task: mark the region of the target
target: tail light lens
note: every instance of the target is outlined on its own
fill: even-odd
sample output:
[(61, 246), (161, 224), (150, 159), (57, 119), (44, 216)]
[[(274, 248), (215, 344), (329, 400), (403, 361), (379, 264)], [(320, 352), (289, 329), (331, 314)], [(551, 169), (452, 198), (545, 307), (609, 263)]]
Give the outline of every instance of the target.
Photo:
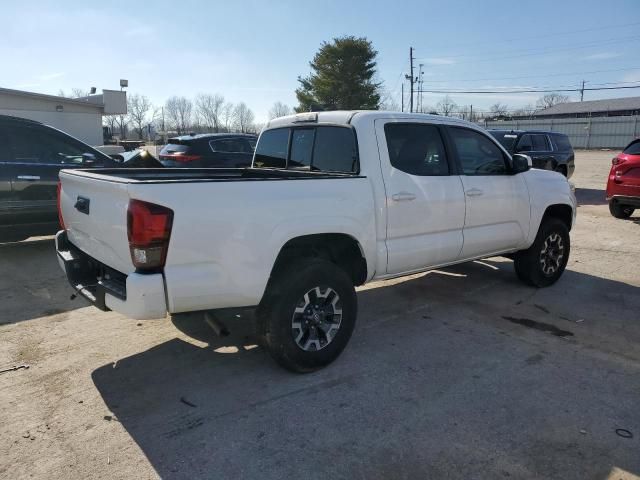
[(200, 160), (202, 157), (199, 155), (194, 155), (178, 153), (177, 154), (165, 155), (161, 156), (162, 159), (171, 160), (176, 161), (182, 163), (187, 163), (193, 161)]
[(66, 230), (66, 229), (63, 218), (61, 208), (61, 198), (62, 188), (61, 183), (62, 182), (58, 181), (57, 186), (57, 195), (56, 199), (57, 205), (57, 210), (60, 227), (64, 230)]
[(137, 200), (131, 200), (128, 207), (127, 216), (127, 229), (129, 246), (132, 262), (136, 268), (146, 270), (162, 268), (165, 264), (173, 221), (173, 211), (163, 206)]
[(612, 165), (618, 165), (625, 162), (625, 158), (615, 157), (612, 159)]

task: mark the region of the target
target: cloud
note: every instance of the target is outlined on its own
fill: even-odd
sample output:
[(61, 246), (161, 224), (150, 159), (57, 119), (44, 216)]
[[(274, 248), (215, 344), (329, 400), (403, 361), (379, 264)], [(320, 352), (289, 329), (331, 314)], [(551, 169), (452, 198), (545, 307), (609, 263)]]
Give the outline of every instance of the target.
[(583, 58), (586, 60), (603, 60), (617, 58), (623, 55), (621, 53), (609, 52), (601, 52), (603, 53), (598, 53), (589, 55)]
[(426, 64), (433, 65), (451, 65), (456, 63), (454, 59), (443, 57), (430, 57), (426, 58), (420, 59), (420, 61)]
[(56, 79), (64, 76), (66, 74), (62, 72), (57, 72), (55, 73), (51, 73), (40, 75), (38, 78), (43, 81), (48, 81)]

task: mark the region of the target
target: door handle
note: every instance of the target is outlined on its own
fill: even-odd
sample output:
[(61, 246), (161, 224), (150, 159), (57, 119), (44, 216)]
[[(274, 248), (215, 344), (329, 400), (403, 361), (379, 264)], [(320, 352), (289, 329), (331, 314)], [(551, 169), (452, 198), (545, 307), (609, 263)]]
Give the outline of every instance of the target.
[(18, 174), (17, 179), (21, 180), (34, 181), (39, 180), (42, 178), (40, 176), (32, 175), (19, 175)]
[(475, 197), (483, 195), (483, 190), (476, 188), (474, 188), (467, 191), (466, 190), (466, 195), (470, 197)]
[(392, 200), (397, 201), (395, 202), (407, 201), (411, 201), (415, 199), (416, 195), (412, 193), (408, 192), (400, 192), (392, 195)]

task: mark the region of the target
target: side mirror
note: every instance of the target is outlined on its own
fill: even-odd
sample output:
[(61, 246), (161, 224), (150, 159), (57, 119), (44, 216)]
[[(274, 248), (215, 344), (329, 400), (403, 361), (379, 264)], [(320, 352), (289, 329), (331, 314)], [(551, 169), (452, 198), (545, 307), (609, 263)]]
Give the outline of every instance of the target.
[(83, 153), (82, 156), (82, 164), (85, 165), (92, 165), (96, 163), (96, 158), (94, 154), (92, 153)]
[(515, 174), (522, 173), (528, 171), (532, 166), (532, 160), (530, 156), (522, 154), (514, 154), (512, 157), (512, 173)]

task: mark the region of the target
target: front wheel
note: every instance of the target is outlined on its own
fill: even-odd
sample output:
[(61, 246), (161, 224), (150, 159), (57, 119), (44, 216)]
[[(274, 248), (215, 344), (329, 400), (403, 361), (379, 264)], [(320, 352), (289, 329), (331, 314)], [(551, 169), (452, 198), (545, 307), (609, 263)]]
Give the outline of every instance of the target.
[(327, 260), (319, 259), (298, 259), (274, 275), (259, 311), (266, 349), (279, 364), (289, 370), (302, 373), (317, 370), (333, 362), (342, 352), (349, 340), (355, 325), (357, 310), (357, 301), (353, 282), (346, 272)]
[(627, 205), (623, 205), (619, 204), (617, 200), (613, 199), (609, 201), (609, 209), (611, 214), (616, 218), (622, 219), (626, 219), (630, 217), (633, 213), (635, 209), (632, 207)]
[(537, 287), (548, 287), (557, 281), (564, 271), (568, 261), (570, 250), (570, 238), (567, 225), (558, 219), (550, 218), (542, 222), (535, 240), (530, 248), (516, 253), (514, 260), (514, 265), (517, 276), (525, 283)]

